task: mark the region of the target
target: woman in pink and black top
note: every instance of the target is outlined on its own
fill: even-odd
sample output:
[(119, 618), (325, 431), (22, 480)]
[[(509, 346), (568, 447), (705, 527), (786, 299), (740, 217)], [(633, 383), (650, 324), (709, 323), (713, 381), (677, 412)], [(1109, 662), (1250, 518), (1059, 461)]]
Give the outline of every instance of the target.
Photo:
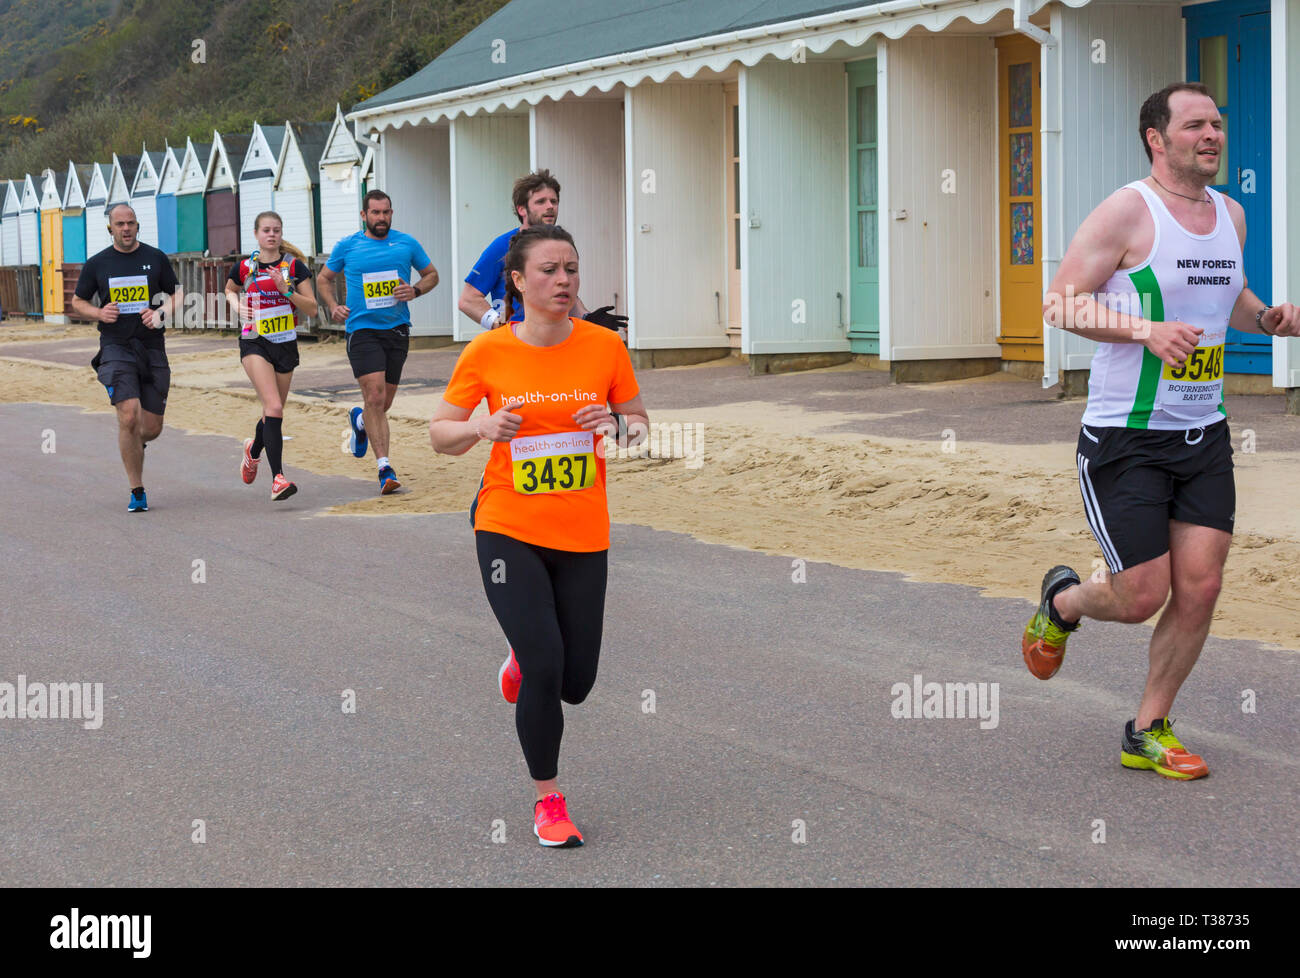
[(283, 500), (296, 493), (296, 485), (285, 478), (282, 467), (282, 424), (284, 404), (290, 388), (293, 371), (299, 363), (296, 334), (301, 318), (313, 316), (318, 310), (311, 275), (302, 253), (282, 239), (282, 220), (276, 212), (266, 211), (256, 216), (254, 229), (260, 249), (233, 266), (224, 290), (241, 323), (240, 360), (262, 403), (263, 415), (257, 424), (254, 437), (245, 441), (240, 475), (247, 485), (255, 480), (261, 452), (264, 447), (273, 473), (272, 500)]

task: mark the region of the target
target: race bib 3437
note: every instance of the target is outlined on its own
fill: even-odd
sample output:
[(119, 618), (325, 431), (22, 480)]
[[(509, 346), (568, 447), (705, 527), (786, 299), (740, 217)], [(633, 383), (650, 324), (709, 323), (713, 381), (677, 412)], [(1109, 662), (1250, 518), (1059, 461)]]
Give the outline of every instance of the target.
[(595, 435), (591, 432), (576, 431), (512, 439), (510, 443), (514, 489), (521, 494), (531, 494), (588, 489), (594, 487), (596, 476)]

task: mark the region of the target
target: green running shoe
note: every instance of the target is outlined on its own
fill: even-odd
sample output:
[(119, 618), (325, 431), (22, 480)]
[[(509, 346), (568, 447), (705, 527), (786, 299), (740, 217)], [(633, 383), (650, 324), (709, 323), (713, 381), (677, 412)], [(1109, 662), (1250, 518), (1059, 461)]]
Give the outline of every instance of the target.
[(1197, 779), (1208, 775), (1208, 768), (1203, 758), (1189, 752), (1172, 733), (1172, 721), (1166, 717), (1158, 719), (1146, 730), (1135, 730), (1133, 720), (1127, 722), (1122, 745), (1121, 762), (1124, 767), (1141, 770), (1153, 770), (1165, 777), (1183, 780)]
[(1060, 590), (1081, 583), (1078, 575), (1068, 566), (1060, 565), (1048, 571), (1042, 582), (1040, 605), (1026, 627), (1022, 640), (1022, 654), (1027, 667), (1034, 676), (1042, 680), (1050, 679), (1061, 667), (1068, 635), (1079, 628), (1079, 623), (1064, 627), (1052, 618), (1051, 601)]

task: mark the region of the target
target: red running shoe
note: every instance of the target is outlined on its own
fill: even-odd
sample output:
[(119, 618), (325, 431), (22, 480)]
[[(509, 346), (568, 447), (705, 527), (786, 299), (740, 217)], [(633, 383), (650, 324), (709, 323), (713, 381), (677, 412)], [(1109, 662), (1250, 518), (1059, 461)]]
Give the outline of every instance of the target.
[(245, 484), (252, 484), (255, 480), (260, 460), (252, 457), (250, 450), (254, 440), (250, 438), (244, 441), (243, 450), (243, 456), (241, 464), (241, 475), (242, 479)]
[(564, 795), (557, 793), (553, 793), (535, 803), (535, 834), (543, 847), (577, 847), (583, 845), (583, 838), (568, 816)]
[(499, 669), (499, 684), (502, 695), (507, 702), (513, 704), (517, 702), (521, 681), (521, 673), (511, 646), (508, 656)]
[(280, 501), (286, 499), (293, 495), (297, 490), (296, 485), (288, 480), (282, 474), (275, 476), (273, 481), (272, 492), (272, 501)]

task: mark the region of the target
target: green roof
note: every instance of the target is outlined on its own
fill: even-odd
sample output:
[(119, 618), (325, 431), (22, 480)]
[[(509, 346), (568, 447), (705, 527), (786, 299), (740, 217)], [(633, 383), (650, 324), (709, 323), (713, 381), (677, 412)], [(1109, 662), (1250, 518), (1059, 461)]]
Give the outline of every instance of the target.
[[(513, 0), (409, 78), (354, 106), (352, 111), (366, 110), (591, 59), (839, 11), (878, 5), (881, 0), (831, 3), (826, 0), (590, 0)], [(505, 41), (505, 63), (493, 62), (493, 41)]]

